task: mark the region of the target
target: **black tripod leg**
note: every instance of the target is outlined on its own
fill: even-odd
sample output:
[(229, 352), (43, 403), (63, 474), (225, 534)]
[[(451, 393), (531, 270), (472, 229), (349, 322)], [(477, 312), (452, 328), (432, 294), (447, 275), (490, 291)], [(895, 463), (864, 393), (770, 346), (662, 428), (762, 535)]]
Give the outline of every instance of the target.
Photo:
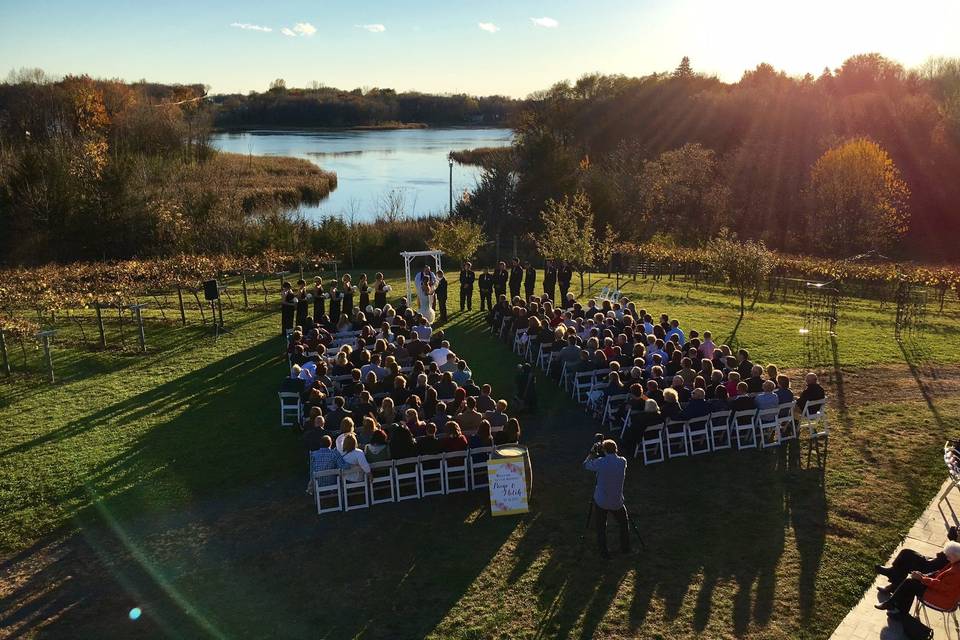
[(641, 548), (645, 549), (646, 545), (639, 531), (639, 528), (635, 521), (634, 517), (628, 513), (628, 518), (630, 526), (632, 530), (636, 536), (641, 546)]

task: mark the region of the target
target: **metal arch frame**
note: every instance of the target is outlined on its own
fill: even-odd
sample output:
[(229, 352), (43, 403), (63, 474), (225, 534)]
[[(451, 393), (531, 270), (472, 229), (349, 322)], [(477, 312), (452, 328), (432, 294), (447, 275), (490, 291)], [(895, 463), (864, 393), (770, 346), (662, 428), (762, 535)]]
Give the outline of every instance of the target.
[(436, 250), (423, 251), (401, 252), (401, 255), (404, 259), (404, 263), (406, 286), (406, 300), (408, 308), (412, 304), (411, 275), (410, 264), (413, 259), (421, 257), (433, 257), (435, 264), (435, 271), (442, 271), (441, 261), (442, 251)]

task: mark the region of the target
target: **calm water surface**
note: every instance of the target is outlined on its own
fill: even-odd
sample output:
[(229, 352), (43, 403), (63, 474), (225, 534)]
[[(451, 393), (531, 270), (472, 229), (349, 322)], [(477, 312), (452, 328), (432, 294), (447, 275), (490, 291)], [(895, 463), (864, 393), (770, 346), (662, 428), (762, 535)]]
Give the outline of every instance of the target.
[[(376, 131), (285, 131), (255, 130), (239, 133), (220, 133), (213, 137), (213, 146), (224, 151), (243, 154), (289, 156), (304, 158), (338, 175), (338, 188), (319, 205), (301, 207), (302, 213), (314, 219), (332, 215), (349, 216), (353, 210), (357, 220), (371, 220), (386, 207), (386, 200), (399, 201), (406, 216), (421, 216), (448, 212), (449, 169), (447, 155), (450, 151), (471, 148), (510, 145), (513, 133), (507, 129), (475, 128), (451, 129), (423, 129)], [(474, 186), (480, 172), (479, 168), (453, 164), (454, 198)]]

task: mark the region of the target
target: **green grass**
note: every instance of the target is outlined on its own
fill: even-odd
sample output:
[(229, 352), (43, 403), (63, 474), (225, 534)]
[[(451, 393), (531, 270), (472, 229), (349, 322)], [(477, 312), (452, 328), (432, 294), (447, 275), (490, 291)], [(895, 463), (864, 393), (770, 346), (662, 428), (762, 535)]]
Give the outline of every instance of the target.
[[(128, 325), (125, 349), (85, 349), (75, 322), (61, 322), (54, 353), (61, 384), (50, 386), (37, 374), (20, 374), (0, 385), (0, 628), (48, 637), (208, 636), (241, 637), (487, 638), (588, 637), (826, 638), (871, 581), (870, 566), (885, 558), (933, 495), (942, 478), (939, 445), (960, 426), (955, 345), (960, 325), (955, 308), (930, 319), (929, 331), (900, 347), (892, 337), (892, 311), (879, 312), (876, 302), (853, 301), (843, 310), (836, 339), (808, 340), (799, 335), (803, 306), (760, 301), (737, 330), (736, 344), (750, 348), (756, 359), (796, 370), (812, 366), (829, 371), (834, 412), (826, 471), (807, 467), (804, 451), (727, 452), (652, 466), (631, 465), (625, 494), (638, 517), (649, 549), (628, 561), (598, 562), (591, 535), (580, 545), (592, 479), (578, 467), (595, 426), (546, 379), (540, 383), (542, 415), (520, 417), (536, 473), (529, 516), (491, 519), (481, 493), (438, 497), (318, 518), (303, 494), (305, 460), (295, 436), (278, 428), (275, 388), (283, 372), (275, 313), (227, 308), (230, 333), (215, 343), (194, 312), (186, 329), (149, 311), (146, 356), (139, 356)], [(720, 288), (638, 280), (623, 288), (638, 304), (726, 340), (737, 322), (737, 306)], [(448, 332), (455, 349), (467, 357), (478, 378), (509, 396), (515, 360), (508, 348), (489, 337), (477, 311), (453, 316)], [(133, 624), (125, 616), (131, 606), (142, 606), (145, 617)], [(110, 324), (107, 344), (119, 345), (117, 326)], [(457, 308), (453, 282), (449, 307)]]

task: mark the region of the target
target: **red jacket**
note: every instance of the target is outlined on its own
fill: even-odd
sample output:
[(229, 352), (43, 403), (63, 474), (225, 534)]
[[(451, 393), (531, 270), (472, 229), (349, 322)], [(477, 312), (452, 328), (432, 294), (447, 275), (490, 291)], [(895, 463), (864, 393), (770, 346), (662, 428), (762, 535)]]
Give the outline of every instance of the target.
[(924, 576), (921, 581), (927, 588), (923, 595), (923, 600), (941, 609), (952, 609), (960, 599), (960, 564), (954, 563), (928, 577)]

